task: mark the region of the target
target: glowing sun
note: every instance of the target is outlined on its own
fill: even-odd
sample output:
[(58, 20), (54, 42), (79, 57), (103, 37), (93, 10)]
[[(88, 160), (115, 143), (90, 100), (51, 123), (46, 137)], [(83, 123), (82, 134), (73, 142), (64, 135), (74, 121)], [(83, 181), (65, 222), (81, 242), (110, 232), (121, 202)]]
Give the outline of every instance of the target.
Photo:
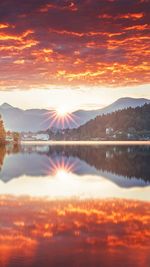
[(69, 112), (68, 112), (67, 108), (66, 108), (62, 106), (63, 107), (59, 107), (56, 111), (56, 112), (59, 117), (63, 117), (67, 116)]

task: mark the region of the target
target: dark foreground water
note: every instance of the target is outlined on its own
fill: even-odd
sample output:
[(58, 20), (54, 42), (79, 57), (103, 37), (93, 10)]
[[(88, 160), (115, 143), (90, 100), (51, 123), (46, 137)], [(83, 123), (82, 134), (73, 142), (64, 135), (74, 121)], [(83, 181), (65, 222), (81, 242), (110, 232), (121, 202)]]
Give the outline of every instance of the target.
[(150, 150), (150, 146), (50, 146), (31, 146), (27, 145), (19, 147), (0, 147), (0, 267), (55, 267), (59, 266), (70, 267), (108, 267), (113, 266), (130, 267), (150, 267), (150, 261)]

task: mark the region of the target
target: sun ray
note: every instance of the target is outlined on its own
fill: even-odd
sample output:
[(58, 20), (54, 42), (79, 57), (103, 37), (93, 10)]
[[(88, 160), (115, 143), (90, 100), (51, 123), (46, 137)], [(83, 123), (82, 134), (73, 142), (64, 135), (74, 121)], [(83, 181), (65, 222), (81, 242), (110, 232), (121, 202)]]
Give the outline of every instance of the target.
[(46, 175), (50, 175), (55, 176), (58, 172), (59, 171), (64, 171), (66, 173), (74, 172), (76, 168), (77, 164), (77, 162), (76, 161), (72, 162), (69, 158), (62, 155), (58, 158), (54, 157), (48, 159), (48, 163), (44, 165)]
[(70, 126), (72, 122), (74, 126), (78, 126), (77, 120), (77, 116), (75, 114), (67, 112), (65, 109), (59, 109), (57, 110), (49, 110), (49, 111), (44, 113), (43, 115), (44, 117), (44, 121), (43, 119), (42, 124), (49, 122), (49, 126), (50, 128), (54, 126), (55, 125), (59, 128), (63, 129), (67, 127), (71, 127)]

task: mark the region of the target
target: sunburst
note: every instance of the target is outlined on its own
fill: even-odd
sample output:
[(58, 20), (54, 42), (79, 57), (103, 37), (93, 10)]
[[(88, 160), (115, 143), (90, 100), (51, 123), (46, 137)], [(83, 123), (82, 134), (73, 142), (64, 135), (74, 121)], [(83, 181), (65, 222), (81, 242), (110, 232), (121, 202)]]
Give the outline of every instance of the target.
[(63, 107), (61, 107), (56, 110), (51, 110), (45, 113), (44, 112), (44, 116), (46, 116), (46, 119), (42, 122), (44, 123), (48, 121), (49, 121), (49, 126), (50, 128), (54, 126), (55, 124), (59, 129), (61, 125), (61, 128), (70, 127), (71, 124), (75, 125), (73, 126), (78, 126), (77, 120), (77, 116), (75, 114), (67, 112), (67, 110)]
[(69, 158), (62, 156), (61, 157), (55, 158), (49, 158), (48, 164), (46, 164), (45, 169), (47, 175), (52, 174), (50, 175), (55, 176), (59, 173), (59, 174), (64, 173), (71, 173), (75, 171), (76, 167), (76, 161), (72, 162)]

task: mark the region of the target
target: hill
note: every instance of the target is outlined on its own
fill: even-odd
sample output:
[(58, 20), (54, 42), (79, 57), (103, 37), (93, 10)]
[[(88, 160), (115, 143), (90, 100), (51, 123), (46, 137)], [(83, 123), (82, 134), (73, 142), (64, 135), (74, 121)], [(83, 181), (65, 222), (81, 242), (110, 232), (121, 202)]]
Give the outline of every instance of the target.
[(145, 134), (150, 135), (150, 104), (145, 104), (145, 105), (141, 107), (131, 108), (132, 107), (122, 110), (116, 111), (110, 114), (104, 114), (100, 116), (99, 116), (76, 129), (74, 129), (68, 133), (69, 137), (65, 137), (69, 139), (82, 140), (89, 140), (94, 138), (103, 139), (101, 138), (110, 139), (114, 138), (121, 139), (126, 139), (127, 136), (132, 138), (133, 136), (133, 139), (140, 136), (144, 136)]
[(6, 130), (22, 132), (20, 131), (30, 131), (34, 132), (48, 129), (52, 126), (59, 129), (64, 128), (74, 128), (84, 124), (90, 120), (93, 119), (99, 115), (110, 113), (115, 111), (118, 110), (130, 107), (135, 107), (144, 105), (146, 103), (150, 103), (150, 100), (142, 98), (137, 99), (131, 98), (121, 98), (116, 101), (110, 105), (102, 109), (92, 110), (78, 110), (74, 112), (71, 115), (75, 118), (76, 124), (72, 121), (69, 122), (69, 125), (66, 121), (63, 126), (59, 120), (56, 120), (52, 125), (53, 116), (53, 112), (52, 110), (42, 109), (33, 109), (23, 110), (12, 106), (6, 103), (2, 104), (0, 107), (0, 113), (2, 116)]

